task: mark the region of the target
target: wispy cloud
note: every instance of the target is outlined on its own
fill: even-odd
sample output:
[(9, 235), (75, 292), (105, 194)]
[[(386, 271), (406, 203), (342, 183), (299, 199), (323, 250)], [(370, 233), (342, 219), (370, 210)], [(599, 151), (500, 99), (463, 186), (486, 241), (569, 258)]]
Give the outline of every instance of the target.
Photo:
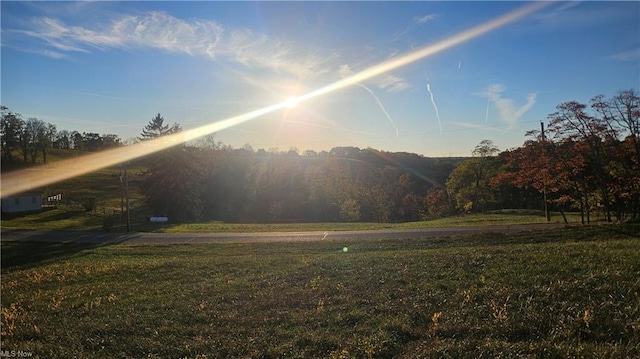
[(581, 1), (567, 1), (565, 2), (559, 2), (558, 6), (550, 9), (549, 11), (538, 13), (534, 17), (541, 21), (548, 23), (558, 23), (566, 20), (569, 11), (568, 10), (580, 5)]
[(416, 27), (424, 24), (437, 18), (438, 14), (425, 14), (427, 15), (417, 16), (413, 18), (413, 22), (403, 30), (395, 34), (392, 40), (393, 41), (391, 42), (396, 41), (413, 30)]
[(414, 18), (414, 22), (417, 24), (423, 24), (429, 21), (433, 20), (438, 16), (435, 14), (428, 14), (426, 15), (425, 15), (417, 17)]
[(377, 87), (388, 92), (393, 93), (399, 92), (407, 89), (410, 87), (409, 83), (405, 80), (397, 76), (393, 75), (387, 75), (375, 81)]
[(608, 58), (621, 61), (640, 61), (640, 48), (636, 49), (634, 49), (614, 54), (608, 57)]
[[(500, 129), (490, 125), (488, 126), (475, 123), (465, 122), (450, 122), (448, 123), (452, 126), (456, 126), (461, 127), (464, 129), (470, 129), (485, 130), (498, 132), (502, 132), (504, 131)], [(450, 131), (446, 131), (449, 132), (458, 131), (460, 130), (452, 130)]]
[(59, 52), (54, 51), (45, 49), (38, 52), (40, 54), (44, 56), (51, 57), (51, 58), (60, 59), (65, 57), (65, 55)]
[(595, 25), (608, 25), (615, 21), (619, 21), (623, 18), (637, 16), (637, 8), (630, 9), (627, 5), (632, 2), (618, 1), (605, 1), (601, 2), (589, 1), (557, 1), (552, 4), (545, 10), (532, 15), (531, 19), (538, 23), (535, 26), (536, 30), (553, 31), (582, 28)]
[(11, 47), (23, 52), (30, 53), (47, 57), (55, 59), (61, 59), (69, 57), (63, 53), (60, 52), (47, 49), (39, 49), (27, 48), (11, 46), (9, 45)]
[(252, 68), (264, 68), (303, 77), (313, 77), (329, 71), (328, 63), (334, 56), (315, 53), (293, 43), (287, 42), (245, 29), (228, 28), (214, 21), (184, 20), (163, 12), (153, 11), (139, 16), (123, 15), (113, 20), (105, 26), (99, 24), (91, 27), (71, 25), (50, 17), (34, 18), (29, 30), (15, 29), (8, 31), (41, 40), (48, 49), (49, 53), (42, 52), (43, 55), (52, 57), (74, 52), (88, 53), (97, 50), (105, 51), (111, 48), (133, 49), (140, 47), (154, 48), (165, 51), (183, 53), (195, 56), (205, 56), (215, 60), (223, 60), (237, 62)]
[[(526, 98), (526, 103), (518, 108), (512, 99), (502, 97), (502, 94), (506, 89), (504, 85), (500, 84), (491, 84), (486, 87), (484, 91), (480, 92), (479, 95), (488, 99), (488, 103), (491, 102), (497, 109), (500, 120), (507, 125), (506, 130), (510, 130), (516, 125), (518, 120), (530, 109), (532, 108), (536, 101), (537, 97), (537, 93), (529, 93)], [(488, 106), (487, 109), (487, 113), (485, 123), (488, 118)]]

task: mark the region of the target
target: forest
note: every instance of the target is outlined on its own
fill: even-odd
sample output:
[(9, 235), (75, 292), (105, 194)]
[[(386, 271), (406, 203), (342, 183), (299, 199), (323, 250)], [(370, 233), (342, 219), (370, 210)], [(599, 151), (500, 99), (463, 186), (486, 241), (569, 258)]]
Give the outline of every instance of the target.
[[(135, 165), (144, 169), (140, 188), (145, 198), (145, 211), (150, 215), (163, 215), (176, 222), (215, 220), (230, 222), (397, 222), (427, 220), (460, 213), (483, 212), (498, 209), (529, 209), (561, 212), (579, 211), (585, 224), (596, 218), (620, 222), (640, 220), (640, 97), (635, 89), (620, 91), (612, 97), (596, 96), (587, 104), (573, 101), (560, 104), (541, 126), (528, 132), (522, 146), (501, 151), (489, 140), (482, 140), (466, 158), (430, 158), (406, 152), (386, 152), (370, 148), (336, 147), (327, 152), (303, 151), (254, 150), (249, 144), (239, 149), (216, 142), (213, 136), (207, 136), (194, 143), (185, 143), (137, 160)], [(47, 150), (53, 148), (92, 152), (124, 145), (117, 135), (58, 131), (55, 126), (34, 118), (23, 120), (21, 115), (2, 106), (1, 151), (3, 171), (47, 162)], [(138, 142), (181, 131), (179, 123), (169, 124), (158, 114), (143, 127)]]

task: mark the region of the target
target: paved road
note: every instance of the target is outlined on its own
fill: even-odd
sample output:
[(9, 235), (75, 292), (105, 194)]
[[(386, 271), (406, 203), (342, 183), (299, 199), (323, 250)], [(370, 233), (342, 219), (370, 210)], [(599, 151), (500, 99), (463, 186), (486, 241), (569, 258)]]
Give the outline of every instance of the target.
[(2, 241), (23, 241), (93, 243), (97, 244), (118, 243), (194, 243), (253, 242), (295, 242), (329, 240), (339, 240), (343, 241), (369, 239), (373, 240), (382, 239), (412, 239), (446, 237), (489, 232), (501, 232), (505, 233), (536, 230), (560, 227), (565, 226), (561, 224), (532, 224), (528, 225), (492, 226), (409, 229), (403, 230), (399, 229), (354, 231), (276, 232), (246, 233), (180, 233), (176, 234), (168, 233), (111, 233), (89, 232), (55, 231), (17, 230), (2, 228), (0, 237)]

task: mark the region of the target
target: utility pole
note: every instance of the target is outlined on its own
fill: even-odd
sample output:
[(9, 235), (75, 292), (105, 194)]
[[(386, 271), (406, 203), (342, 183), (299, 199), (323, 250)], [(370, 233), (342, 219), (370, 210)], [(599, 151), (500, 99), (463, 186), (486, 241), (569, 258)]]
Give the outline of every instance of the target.
[(127, 167), (128, 163), (124, 163), (120, 165), (121, 171), (120, 177), (121, 187), (121, 210), (120, 219), (122, 222), (122, 216), (126, 209), (126, 231), (130, 233), (130, 215), (128, 179)]
[[(546, 189), (545, 179), (543, 177), (543, 193), (544, 209), (545, 215), (547, 222), (551, 222), (550, 213), (548, 207)], [(545, 146), (546, 141), (544, 129), (544, 124), (541, 120), (540, 124), (541, 126), (541, 140), (544, 148), (545, 147), (546, 149), (546, 144)]]
[(126, 224), (127, 232), (130, 232), (130, 210), (129, 191), (128, 180), (127, 163), (124, 167), (124, 175), (125, 187), (126, 207)]
[(121, 204), (120, 219), (120, 223), (124, 222), (123, 221), (124, 211), (124, 177), (123, 166), (121, 163), (120, 168), (120, 176), (119, 176), (121, 187)]

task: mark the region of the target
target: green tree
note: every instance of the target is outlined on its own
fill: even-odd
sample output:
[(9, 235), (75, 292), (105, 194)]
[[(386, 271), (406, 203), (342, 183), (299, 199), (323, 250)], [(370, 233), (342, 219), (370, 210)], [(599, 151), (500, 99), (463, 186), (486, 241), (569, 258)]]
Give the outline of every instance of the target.
[(201, 217), (203, 206), (203, 199), (202, 195), (203, 183), (202, 169), (197, 160), (197, 155), (193, 153), (199, 149), (186, 146), (178, 146), (157, 154), (150, 158), (149, 167), (144, 173), (142, 187), (148, 207), (152, 210), (154, 215), (167, 215), (171, 221), (184, 222), (196, 220)]
[(415, 185), (409, 173), (402, 173), (392, 188), (393, 194), (392, 198), (393, 202), (394, 220), (399, 221), (416, 221), (420, 219), (420, 215), (421, 209), (419, 197), (414, 192)]
[(424, 200), (425, 207), (425, 219), (435, 219), (445, 217), (449, 215), (453, 212), (453, 207), (448, 197), (447, 192), (444, 188), (440, 187), (435, 187), (429, 190)]
[(46, 122), (45, 127), (40, 130), (38, 138), (38, 146), (37, 146), (42, 154), (43, 159), (43, 163), (47, 164), (47, 150), (53, 147), (57, 131), (57, 129), (55, 125)]
[(340, 205), (340, 213), (339, 217), (341, 221), (350, 222), (354, 222), (360, 220), (360, 206), (356, 200), (352, 198), (346, 198)]
[(104, 149), (112, 148), (121, 146), (121, 140), (118, 135), (112, 134), (104, 134), (100, 136), (101, 142), (101, 148)]
[(144, 141), (180, 132), (182, 131), (181, 127), (176, 123), (169, 125), (164, 123), (164, 118), (158, 113), (143, 129), (140, 137), (137, 138), (141, 141)]
[(36, 118), (29, 118), (26, 122), (21, 135), (20, 142), (20, 148), (22, 152), (24, 162), (36, 163), (38, 151), (44, 146), (44, 138), (46, 135), (46, 124), (42, 121)]
[(497, 171), (498, 167), (498, 163), (496, 155), (500, 150), (489, 140), (483, 140), (475, 148), (472, 152), (473, 157), (458, 164), (454, 169), (447, 180), (446, 185), (448, 193), (455, 201), (457, 209), (467, 212), (480, 212), (489, 209), (495, 200), (491, 182)]
[(24, 121), (21, 119), (21, 115), (16, 113), (11, 112), (6, 106), (0, 106), (1, 116), (1, 124), (0, 128), (1, 142), (1, 155), (3, 163), (10, 163), (15, 161), (13, 154), (16, 151), (20, 150), (20, 140), (24, 125)]
[(84, 139), (82, 134), (77, 131), (73, 131), (70, 135), (70, 139), (72, 144), (73, 149), (81, 151), (85, 149), (84, 146)]
[[(143, 179), (142, 183), (147, 205), (152, 210), (154, 215), (167, 215), (171, 221), (184, 222), (196, 220), (201, 217), (203, 208), (203, 167), (199, 163), (198, 148), (179, 144), (175, 146), (150, 155), (147, 159), (149, 168), (143, 173)], [(158, 114), (142, 131), (140, 140), (148, 140), (165, 136), (182, 131), (177, 123), (170, 127), (164, 124), (164, 119)]]
[(72, 140), (71, 133), (67, 130), (60, 130), (62, 131), (58, 131), (55, 137), (54, 142), (53, 144), (54, 148), (63, 149), (71, 149), (72, 147)]

